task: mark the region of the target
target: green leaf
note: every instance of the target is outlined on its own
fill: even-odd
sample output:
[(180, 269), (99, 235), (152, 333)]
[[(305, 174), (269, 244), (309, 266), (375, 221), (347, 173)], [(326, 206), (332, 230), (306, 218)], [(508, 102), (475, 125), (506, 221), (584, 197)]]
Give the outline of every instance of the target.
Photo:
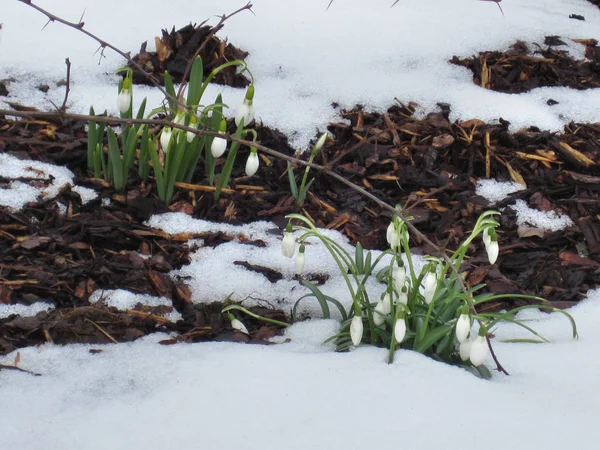
[(444, 336), (449, 333), (451, 333), (453, 329), (453, 325), (443, 325), (431, 329), (426, 332), (422, 339), (420, 339), (415, 349), (418, 353), (426, 353), (429, 348)]
[(200, 98), (203, 80), (203, 64), (201, 56), (197, 56), (193, 63), (190, 75), (188, 88), (187, 105), (196, 108), (200, 102)]
[(123, 176), (123, 162), (121, 158), (117, 136), (112, 127), (107, 127), (108, 135), (109, 163), (112, 168), (113, 179), (115, 190), (119, 192), (125, 188), (125, 180)]
[[(88, 124), (88, 143), (87, 162), (88, 170), (94, 170), (95, 155), (96, 145), (98, 141), (98, 137), (96, 123), (95, 121), (90, 120)], [(94, 108), (90, 106), (89, 116), (95, 116)]]
[(148, 151), (153, 164), (153, 171), (155, 175), (156, 182), (158, 194), (160, 200), (166, 203), (166, 188), (163, 173), (163, 169), (160, 162), (159, 158), (158, 153), (154, 144), (154, 140), (148, 137), (147, 143), (148, 147)]
[(287, 167), (288, 177), (290, 188), (291, 193), (294, 198), (298, 199), (298, 192), (297, 183), (295, 179), (295, 175), (292, 166), (291, 162), (287, 161)]
[[(323, 319), (330, 319), (330, 310), (326, 299), (324, 294), (320, 291), (318, 287), (314, 284), (302, 279), (301, 284), (306, 287), (311, 291), (313, 296), (316, 298), (320, 305), (323, 315)], [(293, 309), (292, 316), (295, 317), (296, 310), (299, 303), (301, 299), (295, 303)]]
[(176, 98), (177, 98), (173, 82), (171, 77), (167, 70), (164, 74), (164, 83), (166, 92), (169, 94), (168, 100), (170, 111), (177, 111), (177, 103)]
[(187, 146), (187, 141), (184, 133), (179, 131), (174, 131), (174, 138), (176, 133), (180, 133), (178, 140), (177, 145), (171, 145), (170, 156), (169, 160), (170, 164), (165, 167), (165, 176), (166, 188), (165, 203), (169, 204), (173, 195), (175, 182), (176, 182), (176, 177)]
[[(204, 150), (205, 169), (205, 173), (208, 177), (209, 185), (214, 186), (215, 166), (215, 159), (211, 152), (211, 147), (214, 137), (206, 136), (205, 143), (203, 149), (199, 149), (200, 151)], [(219, 131), (219, 126), (223, 116), (222, 96), (219, 93), (215, 101), (215, 106), (212, 110), (212, 116), (207, 121), (209, 130), (215, 132)], [(191, 179), (191, 173), (189, 178)]]
[(149, 174), (149, 169), (150, 167), (148, 161), (150, 157), (149, 152), (148, 146), (149, 134), (149, 130), (147, 126), (143, 132), (141, 141), (138, 172), (140, 177), (143, 181), (147, 181)]
[[(230, 179), (238, 149), (240, 144), (237, 142), (232, 142), (222, 173), (220, 174), (218, 184), (214, 196), (215, 201), (219, 199), (222, 189), (228, 185)], [(242, 120), (236, 130), (234, 137), (239, 139), (242, 135), (244, 130), (244, 120)]]

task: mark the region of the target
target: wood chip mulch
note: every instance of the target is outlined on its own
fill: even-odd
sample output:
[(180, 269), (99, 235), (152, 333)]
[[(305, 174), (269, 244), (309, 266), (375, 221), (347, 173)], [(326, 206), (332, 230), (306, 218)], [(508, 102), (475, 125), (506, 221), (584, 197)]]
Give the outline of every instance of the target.
[[(55, 200), (41, 200), (16, 213), (0, 207), (0, 303), (29, 304), (42, 300), (52, 303), (57, 309), (31, 318), (8, 317), (0, 320), (0, 355), (24, 346), (47, 342), (63, 343), (76, 342), (99, 343), (131, 340), (154, 331), (170, 331), (176, 334), (164, 344), (210, 339), (242, 339), (241, 335), (231, 333), (218, 304), (204, 306), (192, 305), (185, 280), (172, 280), (167, 273), (189, 262), (188, 236), (170, 236), (143, 225), (150, 215), (170, 210), (183, 212), (197, 218), (241, 224), (263, 218), (284, 227), (286, 213), (303, 212), (319, 226), (337, 230), (369, 249), (383, 249), (390, 216), (381, 207), (323, 173), (309, 172), (316, 179), (303, 206), (298, 208), (290, 194), (285, 162), (262, 154), (260, 171), (250, 179), (242, 172), (249, 149), (241, 147), (229, 189), (216, 203), (200, 168), (189, 186), (180, 186), (168, 210), (155, 199), (152, 181), (144, 184), (131, 172), (126, 192), (118, 195), (104, 182), (86, 177), (86, 133), (81, 123), (41, 121), (12, 121), (0, 116), (0, 150), (18, 157), (65, 165), (76, 174), (76, 184), (95, 188), (101, 197), (83, 206), (78, 195), (66, 187)], [(454, 249), (466, 238), (479, 214), (493, 206), (474, 193), (478, 179), (490, 178), (521, 183), (524, 188), (492, 207), (503, 211), (499, 233), (500, 255), (497, 264), (489, 266), (481, 241), (474, 241), (463, 269), (471, 286), (483, 282), (495, 293), (526, 293), (543, 296), (556, 307), (568, 307), (581, 300), (586, 291), (600, 285), (600, 124), (571, 123), (559, 134), (531, 127), (511, 133), (507, 120), (487, 124), (478, 119), (450, 122), (451, 105), (439, 104), (439, 109), (422, 117), (415, 114), (418, 105), (398, 103), (383, 113), (366, 111), (359, 106), (340, 113), (344, 121), (327, 125), (332, 137), (315, 161), (358, 185), (389, 204), (400, 205), (422, 232), (445, 249)], [(491, 68), (490, 87), (517, 92), (560, 80), (561, 85), (585, 87), (597, 82), (594, 59), (570, 66), (555, 41), (532, 60), (518, 45), (511, 54), (471, 59), (470, 63)], [(120, 289), (169, 298), (183, 319), (174, 325), (161, 319), (164, 311), (139, 307), (127, 312), (88, 302), (92, 290), (97, 289)], [(519, 199), (535, 209), (567, 215), (574, 225), (556, 232), (518, 224), (514, 206)], [(282, 133), (256, 123), (257, 136), (264, 145), (290, 155), (295, 154)], [(253, 342), (262, 342), (278, 330), (248, 319)], [(498, 309), (522, 305), (523, 300), (509, 300), (484, 307)], [(201, 235), (212, 246), (234, 237), (221, 235)], [(266, 308), (257, 313), (283, 321), (284, 312)], [(416, 241), (412, 245), (416, 252), (429, 253), (433, 250)], [(254, 271), (250, 261), (237, 262)], [(298, 180), (303, 169), (294, 167)], [(278, 273), (270, 273), (271, 280), (278, 279)], [(10, 181), (0, 179), (0, 188)], [(68, 207), (61, 213), (59, 202)]]

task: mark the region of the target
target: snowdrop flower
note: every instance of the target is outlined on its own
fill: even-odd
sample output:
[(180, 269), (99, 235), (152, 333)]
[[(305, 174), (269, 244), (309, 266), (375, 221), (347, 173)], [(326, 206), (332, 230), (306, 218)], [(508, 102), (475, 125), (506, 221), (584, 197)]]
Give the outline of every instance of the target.
[(394, 286), (397, 292), (400, 293), (405, 286), (406, 278), (406, 272), (404, 267), (403, 266), (399, 266), (395, 271), (393, 281), (394, 279)]
[(474, 342), (471, 343), (470, 350), (469, 358), (472, 364), (477, 367), (484, 363), (488, 356), (489, 351), (486, 339), (485, 337), (486, 331), (485, 327), (482, 326), (477, 337)]
[(404, 317), (404, 313), (399, 313), (396, 322), (394, 326), (394, 336), (397, 343), (401, 343), (403, 340), (406, 334), (406, 323)]
[(374, 309), (373, 317), (373, 321), (376, 326), (379, 326), (383, 324), (385, 320), (385, 314), (386, 316), (385, 308), (383, 300), (380, 300), (377, 304)]
[[(190, 119), (189, 127), (196, 129), (198, 128), (198, 125), (197, 120), (195, 116), (191, 116)], [(188, 131), (186, 132), (187, 142), (190, 143), (193, 141), (196, 136), (197, 135), (192, 132)]]
[(363, 330), (363, 324), (361, 315), (355, 315), (351, 321), (350, 330), (350, 334), (352, 342), (354, 346), (358, 346), (362, 340)]
[(243, 333), (247, 335), (249, 334), (247, 329), (243, 323), (237, 319), (231, 314), (229, 312), (228, 316), (231, 322), (231, 327), (236, 331)]
[(318, 140), (314, 147), (313, 152), (319, 152), (322, 148), (327, 139), (328, 135), (327, 133), (323, 133)]
[(487, 227), (483, 234), (483, 240), (486, 250), (490, 264), (494, 264), (496, 262), (499, 252), (499, 248), (496, 231), (491, 227)]
[(283, 237), (281, 246), (283, 255), (289, 258), (293, 257), (295, 250), (295, 239), (293, 236), (291, 223), (288, 222), (286, 229)]
[(456, 337), (459, 343), (464, 342), (467, 338), (470, 332), (471, 324), (470, 317), (466, 312), (462, 312), (458, 319), (457, 318), (455, 333), (456, 333)]
[(300, 246), (298, 255), (296, 256), (295, 267), (295, 273), (299, 276), (302, 272), (304, 267), (305, 261), (305, 246), (306, 245), (302, 244)]
[[(219, 137), (215, 137), (211, 144), (211, 153), (214, 158), (218, 158), (224, 154), (227, 148), (227, 140)], [(222, 119), (218, 129), (219, 134), (224, 134), (226, 130), (226, 120)]]
[(393, 297), (392, 298), (392, 294), (393, 293), (388, 290), (384, 295), (381, 301), (380, 301), (383, 305), (384, 310), (384, 314), (390, 314), (391, 310), (391, 305)]
[(123, 82), (122, 88), (117, 97), (117, 102), (118, 108), (121, 114), (126, 114), (130, 110), (132, 101), (132, 83), (130, 78), (127, 76)]
[(166, 153), (168, 152), (169, 147), (172, 136), (172, 131), (171, 127), (164, 127), (161, 133), (160, 141), (162, 150)]
[(178, 111), (173, 121), (175, 123), (179, 125), (184, 125), (185, 123), (185, 113), (182, 111)]
[(408, 301), (408, 288), (405, 284), (398, 294), (398, 297), (396, 303), (398, 304), (407, 305)]
[(425, 302), (429, 305), (432, 301), (436, 290), (437, 284), (437, 275), (434, 268), (435, 267), (431, 267), (427, 273), (424, 279), (424, 290), (423, 294), (425, 299)]
[(246, 126), (251, 123), (254, 118), (253, 100), (254, 94), (254, 86), (251, 84), (248, 88), (243, 103), (237, 108), (235, 116), (235, 124), (239, 127), (243, 119), (243, 125)]
[(251, 152), (247, 160), (245, 169), (246, 175), (250, 177), (254, 175), (257, 171), (259, 167), (259, 159), (257, 153), (257, 149), (253, 147), (251, 147)]
[(392, 221), (389, 225), (386, 232), (386, 239), (391, 248), (394, 249), (398, 246), (399, 242), (399, 238), (394, 223), (393, 219)]
[(465, 340), (460, 343), (459, 350), (459, 355), (462, 361), (466, 361), (469, 360), (470, 356), (471, 346), (471, 341), (469, 337), (468, 336)]

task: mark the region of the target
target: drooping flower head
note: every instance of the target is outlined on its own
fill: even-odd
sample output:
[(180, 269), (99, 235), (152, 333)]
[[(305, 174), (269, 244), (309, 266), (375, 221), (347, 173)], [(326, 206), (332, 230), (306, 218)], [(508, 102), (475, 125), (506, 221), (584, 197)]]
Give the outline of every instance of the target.
[(252, 83), (248, 88), (243, 103), (237, 108), (235, 116), (235, 124), (239, 127), (243, 120), (243, 126), (248, 126), (254, 119), (253, 96), (254, 98), (254, 86)]
[(292, 225), (289, 221), (284, 232), (281, 247), (283, 256), (290, 258), (294, 256), (295, 250), (295, 239), (293, 235)]
[[(227, 148), (227, 140), (223, 138), (219, 137), (214, 137), (211, 146), (211, 153), (214, 158), (218, 158), (224, 154)], [(219, 131), (218, 129), (219, 134), (225, 134), (227, 125), (226, 119), (222, 119), (219, 126)]]
[(245, 168), (246, 175), (250, 177), (254, 175), (257, 171), (259, 167), (259, 158), (257, 153), (257, 149), (255, 147), (251, 147), (251, 151), (249, 156), (248, 157)]

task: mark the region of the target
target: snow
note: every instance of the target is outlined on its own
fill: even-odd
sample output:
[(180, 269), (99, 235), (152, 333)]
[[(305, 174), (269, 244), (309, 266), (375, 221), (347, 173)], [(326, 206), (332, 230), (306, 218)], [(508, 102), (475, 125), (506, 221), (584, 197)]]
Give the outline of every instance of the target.
[[(569, 311), (577, 321), (581, 338), (573, 342), (567, 320), (561, 315), (529, 312), (522, 317), (553, 343), (547, 345), (495, 343), (496, 354), (512, 376), (495, 373), (492, 381), (481, 381), (463, 370), (441, 364), (416, 353), (400, 350), (393, 365), (386, 365), (384, 350), (363, 346), (343, 355), (320, 343), (338, 330), (337, 321), (315, 319), (289, 327), (278, 345), (267, 346), (221, 343), (158, 345), (167, 335), (151, 335), (130, 344), (46, 346), (22, 349), (20, 367), (42, 374), (39, 378), (12, 370), (0, 370), (1, 449), (160, 449), (202, 447), (224, 449), (444, 448), (448, 449), (595, 448), (600, 437), (597, 379), (600, 368), (600, 290)], [(446, 63), (454, 55), (465, 57), (484, 50), (505, 49), (517, 40), (541, 43), (545, 35), (560, 35), (563, 39), (600, 38), (600, 10), (584, 0), (507, 0), (502, 3), (504, 18), (494, 3), (471, 0), (402, 0), (390, 10), (390, 0), (337, 0), (327, 12), (327, 0), (253, 0), (255, 15), (245, 12), (228, 21), (221, 35), (250, 52), (248, 63), (256, 79), (255, 106), (259, 119), (288, 133), (296, 146), (303, 147), (330, 121), (339, 119), (330, 104), (334, 101), (347, 108), (362, 102), (367, 108), (386, 109), (394, 100), (419, 102), (421, 114), (435, 108), (438, 101), (452, 104), (451, 120), (477, 118), (487, 121), (509, 120), (513, 129), (531, 126), (557, 131), (568, 121), (600, 121), (600, 90), (575, 91), (565, 88), (542, 88), (520, 95), (496, 93), (474, 86), (469, 71)], [(90, 105), (116, 114), (116, 71), (124, 62), (108, 50), (101, 57), (94, 42), (54, 22), (41, 31), (47, 19), (19, 1), (4, 2), (0, 19), (4, 23), (0, 54), (0, 79), (12, 78), (9, 100), (46, 109), (62, 102), (64, 88), (55, 86), (65, 75), (64, 58), (68, 56), (73, 64), (69, 106), (73, 112), (87, 112)], [(246, 305), (265, 302), (287, 309), (306, 292), (293, 277), (294, 262), (280, 254), (278, 227), (265, 221), (242, 226), (213, 224), (174, 213), (151, 217), (149, 225), (169, 232), (199, 235), (217, 230), (231, 235), (235, 240), (210, 249), (197, 238), (191, 264), (171, 275), (189, 277), (193, 301), (202, 302), (233, 294)], [(112, 0), (39, 0), (39, 5), (76, 22), (84, 11), (85, 28), (126, 51), (136, 51), (146, 38), (150, 48), (161, 27), (180, 26), (235, 10), (246, 3), (234, 0), (124, 2)], [(0, 153), (0, 177), (55, 178), (40, 190), (17, 181), (0, 191), (0, 204), (17, 209), (41, 196), (52, 196), (74, 177), (68, 170), (30, 161), (20, 162)], [(343, 281), (320, 243), (309, 241), (305, 272), (330, 275), (322, 290), (348, 305)], [(235, 260), (283, 270), (284, 278), (272, 286), (263, 276), (234, 265)], [(120, 291), (107, 293), (113, 305), (125, 309), (138, 302), (159, 304), (167, 299), (143, 298)], [(213, 86), (205, 93), (210, 101), (221, 90), (232, 109), (243, 99), (244, 91)], [(135, 104), (148, 95), (149, 109), (161, 103), (156, 89), (135, 87)], [(496, 328), (496, 341), (528, 335), (509, 324)], [(1, 304), (0, 317), (28, 311)], [(326, 232), (352, 253), (351, 245), (335, 231)], [(549, 221), (530, 214), (526, 222), (541, 227)], [(570, 53), (582, 57), (582, 46), (569, 41)], [(306, 300), (307, 311), (318, 317), (315, 301)], [(15, 353), (0, 357), (0, 364), (13, 364)], [(368, 289), (375, 298), (382, 288), (374, 282)], [(572, 13), (585, 15), (585, 23), (567, 18)], [(51, 85), (47, 95), (36, 89), (41, 82)], [(560, 102), (548, 107), (548, 97)]]

